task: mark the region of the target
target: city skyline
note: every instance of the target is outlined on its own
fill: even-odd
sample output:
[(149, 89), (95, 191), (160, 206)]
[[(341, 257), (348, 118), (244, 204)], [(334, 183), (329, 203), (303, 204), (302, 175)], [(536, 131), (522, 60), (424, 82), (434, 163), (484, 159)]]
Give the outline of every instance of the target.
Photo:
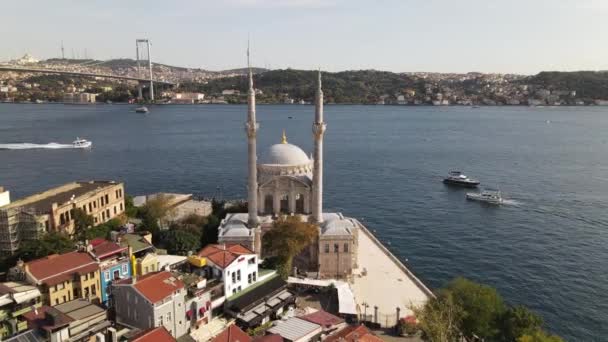
[(321, 69), (329, 71), (372, 69), (399, 72), (470, 72), (534, 74), (544, 70), (568, 71), (575, 70), (608, 70), (608, 49), (601, 44), (602, 35), (608, 27), (603, 18), (608, 12), (608, 4), (598, 0), (563, 0), (558, 3), (542, 0), (525, 1), (517, 0), (506, 3), (489, 3), (478, 0), (456, 2), (382, 1), (374, 4), (361, 1), (327, 0), (228, 0), (221, 3), (186, 1), (170, 6), (155, 0), (149, 1), (91, 3), (65, 0), (42, 4), (28, 0), (5, 4), (0, 19), (4, 24), (3, 45), (0, 51), (0, 60), (16, 59), (27, 52), (40, 59), (60, 57), (62, 40), (66, 57), (105, 59), (135, 57), (135, 38), (149, 38), (152, 42), (152, 57), (154, 62), (178, 66), (218, 70), (245, 67), (246, 61), (245, 52), (249, 36), (252, 43), (252, 62), (253, 66), (270, 68)]

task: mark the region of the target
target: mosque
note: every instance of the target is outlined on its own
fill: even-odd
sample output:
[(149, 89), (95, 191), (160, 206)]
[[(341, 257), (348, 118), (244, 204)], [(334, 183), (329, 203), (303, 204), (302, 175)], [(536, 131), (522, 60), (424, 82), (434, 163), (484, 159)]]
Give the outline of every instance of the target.
[(272, 228), (273, 221), (281, 215), (300, 215), (318, 226), (320, 239), (307, 250), (304, 265), (305, 271), (316, 272), (320, 278), (343, 278), (349, 276), (357, 266), (358, 236), (358, 224), (355, 220), (344, 217), (341, 213), (323, 213), (323, 140), (326, 127), (323, 116), (323, 96), (320, 71), (319, 70), (315, 100), (315, 114), (312, 126), (312, 134), (314, 141), (314, 150), (311, 158), (299, 147), (288, 142), (284, 130), (281, 143), (270, 146), (258, 163), (257, 152), (257, 136), (260, 124), (256, 121), (255, 93), (251, 69), (249, 73), (248, 110), (245, 130), (248, 141), (248, 213), (229, 214), (222, 222), (219, 228), (218, 242), (229, 244), (239, 243), (253, 250), (259, 255), (264, 256), (261, 243), (263, 234)]

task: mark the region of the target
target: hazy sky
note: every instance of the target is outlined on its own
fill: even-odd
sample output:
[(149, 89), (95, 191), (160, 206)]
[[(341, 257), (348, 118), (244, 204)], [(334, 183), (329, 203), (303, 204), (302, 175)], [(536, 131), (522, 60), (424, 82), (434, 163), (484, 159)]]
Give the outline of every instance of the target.
[(608, 70), (608, 0), (382, 0), (370, 1), (348, 0), (164, 0), (5, 0), (0, 7), (0, 60), (15, 58), (28, 52), (38, 58), (60, 57), (60, 40), (64, 40), (66, 57), (83, 57), (85, 48), (89, 57), (100, 59), (135, 57), (135, 38), (148, 37), (152, 42), (152, 60), (169, 64), (218, 70), (245, 66), (247, 37), (251, 37), (253, 65), (261, 67), (315, 69), (319, 67), (325, 70), (372, 69), (398, 71), (468, 72), (466, 71), (533, 73), (543, 70)]

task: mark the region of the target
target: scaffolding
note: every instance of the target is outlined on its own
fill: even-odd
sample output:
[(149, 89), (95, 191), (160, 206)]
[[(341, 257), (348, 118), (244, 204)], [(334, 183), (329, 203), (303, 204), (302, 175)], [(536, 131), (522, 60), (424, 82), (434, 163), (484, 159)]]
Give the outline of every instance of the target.
[(37, 221), (37, 217), (34, 208), (20, 207), (11, 207), (13, 208), (0, 209), (0, 254), (8, 255), (12, 255), (19, 249), (21, 241), (36, 240), (44, 233), (44, 227), (40, 227)]

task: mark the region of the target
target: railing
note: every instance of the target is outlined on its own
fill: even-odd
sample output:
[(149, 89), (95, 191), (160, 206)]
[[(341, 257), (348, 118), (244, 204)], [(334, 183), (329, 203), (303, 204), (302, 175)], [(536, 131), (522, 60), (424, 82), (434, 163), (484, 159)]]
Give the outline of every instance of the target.
[(29, 305), (18, 310), (12, 312), (12, 317), (17, 317), (22, 315), (32, 310), (32, 307), (39, 308), (42, 306), (42, 303), (38, 303), (33, 305)]
[(26, 321), (22, 321), (17, 323), (17, 331), (20, 332), (21, 332), (28, 329), (28, 322)]

